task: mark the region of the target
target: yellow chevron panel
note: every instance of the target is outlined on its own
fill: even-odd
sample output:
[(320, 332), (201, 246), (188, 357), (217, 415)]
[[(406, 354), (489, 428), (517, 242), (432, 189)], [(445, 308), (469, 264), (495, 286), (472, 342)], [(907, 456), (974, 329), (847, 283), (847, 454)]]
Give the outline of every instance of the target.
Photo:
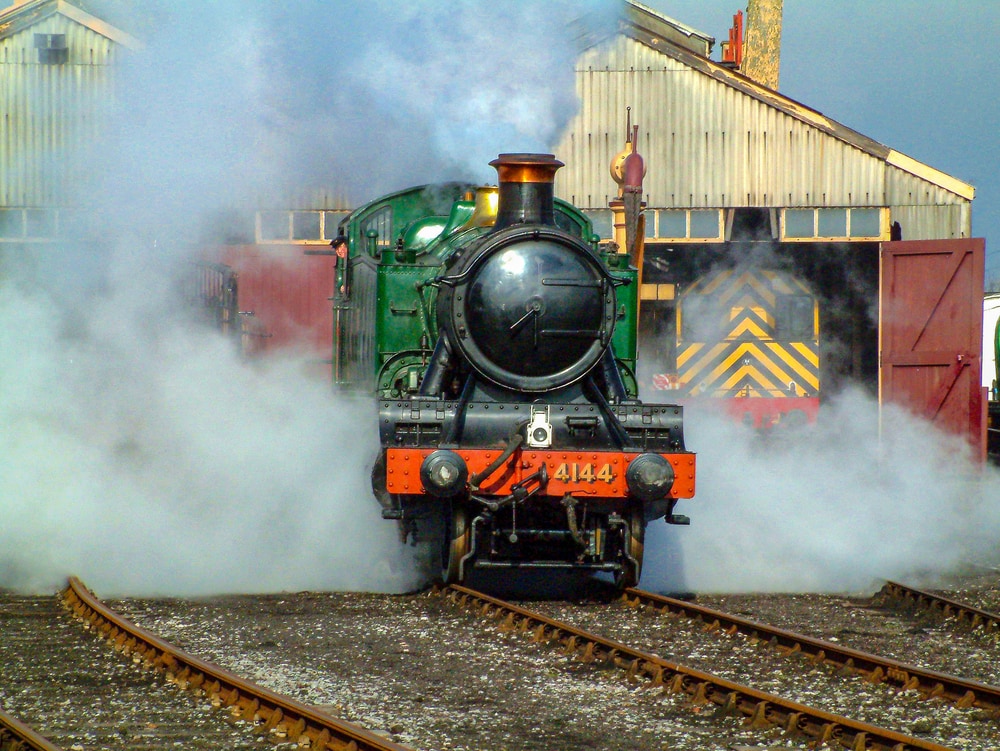
[[(718, 383), (740, 359), (749, 358), (752, 362), (748, 365), (741, 365), (726, 378), (723, 385), (724, 390), (730, 390), (744, 377), (750, 373), (772, 396), (784, 396), (788, 394), (788, 382), (794, 382), (799, 390), (806, 389), (819, 390), (819, 379), (817, 374), (810, 372), (793, 359), (788, 359), (788, 353), (783, 351), (776, 344), (770, 347), (777, 360), (771, 358), (754, 343), (747, 342), (736, 348), (710, 372), (700, 378), (709, 390), (719, 388)], [(687, 373), (688, 381), (696, 380), (697, 371), (692, 370)], [(791, 372), (782, 367), (782, 362), (790, 368)]]
[[(747, 357), (751, 358), (751, 363), (756, 362), (764, 366), (774, 379), (783, 387), (793, 378), (777, 364), (769, 358), (765, 352), (759, 348), (757, 344), (752, 342), (742, 344), (713, 371), (714, 379), (718, 378), (730, 368), (740, 358)], [(775, 380), (768, 380), (773, 384)]]
[(734, 297), (742, 291), (744, 285), (741, 283), (739, 278), (733, 279), (731, 275), (718, 297), (718, 303), (720, 307), (729, 304)]
[(818, 346), (812, 345), (801, 342), (793, 342), (788, 345), (796, 350), (809, 364), (818, 369), (819, 363)]
[(757, 384), (755, 388), (750, 389), (750, 395), (764, 396), (765, 394), (774, 397), (783, 396), (787, 395), (783, 387), (772, 382), (762, 373), (757, 369), (751, 365), (742, 367), (722, 384), (723, 391), (731, 391), (743, 380), (748, 376), (754, 379)]
[[(704, 289), (698, 290), (698, 294), (704, 294), (702, 295), (712, 294), (732, 276), (732, 271), (723, 271), (713, 278), (709, 280), (709, 282)], [(697, 291), (697, 286), (692, 289)]]
[(704, 343), (692, 343), (687, 345), (682, 349), (678, 351), (677, 358), (677, 369), (680, 370), (687, 362), (691, 357), (695, 355), (705, 346)]
[(812, 370), (806, 368), (788, 352), (787, 348), (775, 343), (768, 343), (768, 349), (804, 380), (806, 385), (814, 389), (818, 389), (819, 385), (819, 380), (818, 373)]
[(769, 277), (763, 278), (752, 272), (745, 272), (740, 279), (740, 286), (748, 286), (755, 291), (766, 300), (769, 305), (773, 307), (776, 301), (775, 295), (771, 288), (772, 279)]
[[(717, 298), (719, 306), (728, 305), (735, 305), (750, 306), (758, 303), (760, 297), (772, 309), (776, 303), (776, 297), (767, 285), (747, 272), (742, 275)], [(747, 286), (756, 293), (756, 295), (744, 292)]]
[[(707, 363), (714, 359), (721, 352), (731, 345), (724, 343), (718, 343), (707, 349), (696, 363), (687, 368), (687, 374), (697, 373), (704, 369)], [(680, 357), (678, 360), (678, 369), (680, 372), (681, 366)], [(685, 364), (689, 358), (685, 357)]]
[(753, 319), (747, 318), (734, 327), (727, 335), (727, 339), (735, 339), (744, 334), (749, 332), (754, 338), (767, 341), (769, 341), (773, 338), (759, 326)]
[[(798, 393), (816, 393), (820, 390), (819, 308), (812, 291), (804, 281), (780, 271), (738, 271), (729, 269), (699, 280), (686, 292), (692, 298), (701, 297), (714, 312), (716, 324), (726, 324), (722, 342), (701, 342), (688, 344), (678, 335), (678, 369), (684, 388), (720, 396), (731, 396), (739, 389), (747, 389), (748, 395), (762, 397), (781, 397), (789, 395), (788, 384), (793, 382)], [(802, 342), (779, 342), (774, 339), (778, 298), (784, 295), (806, 295), (811, 297), (813, 333)], [(678, 332), (683, 330), (680, 324), (682, 304), (678, 308)], [(797, 307), (790, 312), (802, 312)]]

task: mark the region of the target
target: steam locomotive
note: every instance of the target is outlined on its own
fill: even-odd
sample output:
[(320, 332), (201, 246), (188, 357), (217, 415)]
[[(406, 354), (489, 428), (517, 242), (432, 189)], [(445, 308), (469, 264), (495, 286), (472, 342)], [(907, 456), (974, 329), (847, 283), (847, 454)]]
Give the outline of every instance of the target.
[(377, 199), (345, 217), (332, 244), (336, 255), (333, 378), (342, 387), (375, 391), (381, 447), (372, 472), (372, 486), (385, 518), (398, 522), (402, 539), (430, 543), (441, 580), (462, 582), (473, 568), (537, 568), (608, 572), (622, 588), (639, 582), (646, 524), (660, 517), (673, 524), (689, 524), (688, 517), (673, 513), (678, 499), (694, 497), (696, 456), (684, 448), (682, 407), (672, 404), (645, 404), (638, 400), (635, 370), (637, 331), (637, 275), (626, 254), (600, 246), (587, 215), (553, 195), (553, 180), (562, 163), (546, 154), (502, 154), (490, 164), (498, 170), (498, 187), (479, 187), (455, 183), (414, 188)]
[(680, 295), (676, 310), (676, 396), (683, 401), (704, 398), (716, 400), (730, 416), (760, 430), (816, 423), (820, 390), (820, 352), (819, 309), (817, 298), (804, 281), (784, 271), (746, 267), (738, 267), (713, 272), (697, 280)]

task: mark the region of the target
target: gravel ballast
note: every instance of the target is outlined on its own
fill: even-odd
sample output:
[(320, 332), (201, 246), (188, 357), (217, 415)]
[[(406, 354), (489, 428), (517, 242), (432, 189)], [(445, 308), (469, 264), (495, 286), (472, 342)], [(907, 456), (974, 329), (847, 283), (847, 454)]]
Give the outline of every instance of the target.
[[(430, 593), (402, 596), (349, 593), (300, 593), (268, 596), (239, 596), (194, 600), (131, 600), (112, 603), (129, 617), (185, 649), (270, 688), (419, 749), (532, 749), (562, 751), (582, 749), (806, 749), (806, 741), (787, 738), (779, 730), (753, 731), (738, 718), (719, 718), (712, 710), (692, 706), (685, 697), (663, 696), (626, 682), (621, 672), (585, 665), (519, 634), (506, 634)], [(699, 626), (598, 601), (553, 601), (522, 604), (673, 660), (800, 701), (965, 751), (1000, 748), (997, 719), (978, 709), (962, 710), (849, 678), (749, 643), (749, 639), (705, 633)], [(818, 595), (744, 595), (697, 598), (699, 603), (900, 660), (992, 684), (999, 684), (996, 637), (974, 632), (955, 633), (935, 615), (876, 605), (870, 597)], [(967, 579), (950, 595), (986, 608), (1000, 592), (1000, 576), (990, 574)]]

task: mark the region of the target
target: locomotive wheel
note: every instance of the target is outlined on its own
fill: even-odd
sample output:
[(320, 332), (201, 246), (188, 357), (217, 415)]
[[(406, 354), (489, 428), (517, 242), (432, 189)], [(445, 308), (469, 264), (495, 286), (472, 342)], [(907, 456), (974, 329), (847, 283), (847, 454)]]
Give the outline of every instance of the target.
[(615, 575), (615, 584), (620, 589), (637, 586), (640, 578), (643, 560), (645, 521), (643, 507), (637, 504), (630, 509), (628, 516), (628, 524), (629, 534), (626, 543), (628, 552), (635, 564), (627, 558), (623, 559), (623, 570)]
[(445, 519), (444, 537), (442, 542), (441, 561), (442, 566), (441, 577), (445, 584), (460, 583), (461, 561), (469, 552), (471, 545), (471, 526), (469, 522), (469, 510), (462, 504), (454, 501)]

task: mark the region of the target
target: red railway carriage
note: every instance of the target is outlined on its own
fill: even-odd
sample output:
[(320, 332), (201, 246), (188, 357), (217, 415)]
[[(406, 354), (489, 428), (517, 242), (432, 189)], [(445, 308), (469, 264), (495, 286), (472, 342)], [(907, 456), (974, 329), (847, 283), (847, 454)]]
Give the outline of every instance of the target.
[(325, 255), (308, 255), (301, 246), (278, 244), (222, 246), (215, 254), (219, 262), (229, 267), (237, 275), (239, 290), (239, 310), (244, 316), (244, 351), (250, 354), (261, 351), (274, 352), (290, 349), (306, 353), (314, 358), (318, 373), (330, 377), (329, 364), (333, 318), (330, 297), (334, 282), (334, 262)]

